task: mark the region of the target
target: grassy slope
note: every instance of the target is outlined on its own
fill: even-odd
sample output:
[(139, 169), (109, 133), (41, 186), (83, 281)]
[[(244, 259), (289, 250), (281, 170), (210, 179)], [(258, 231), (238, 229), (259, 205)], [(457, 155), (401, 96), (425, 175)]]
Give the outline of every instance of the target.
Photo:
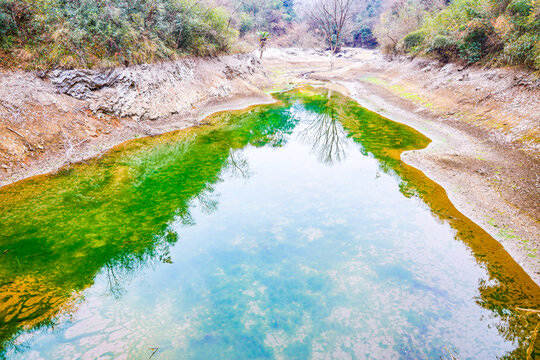
[(540, 0), (454, 0), (449, 6), (441, 11), (426, 17), (421, 28), (405, 36), (400, 45), (407, 52), (415, 54), (428, 54), (443, 60), (460, 60), (470, 63), (482, 62), (494, 65), (522, 65), (536, 70), (540, 70)]
[(209, 8), (195, 0), (162, 0), (158, 2), (146, 0), (125, 1), (121, 0), (100, 1), (96, 0), (0, 0), (0, 65), (4, 67), (18, 66), (27, 69), (44, 69), (54, 67), (72, 68), (76, 67), (91, 68), (144, 63), (165, 59), (172, 59), (184, 55), (211, 55), (228, 51), (237, 36), (237, 31), (228, 26), (229, 15), (224, 8)]

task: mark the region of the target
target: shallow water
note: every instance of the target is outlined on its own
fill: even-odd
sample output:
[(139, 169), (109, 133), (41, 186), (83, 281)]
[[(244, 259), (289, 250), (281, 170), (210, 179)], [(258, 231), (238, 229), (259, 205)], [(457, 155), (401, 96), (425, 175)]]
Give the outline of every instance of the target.
[(399, 161), (401, 151), (425, 148), (430, 140), (412, 129), (365, 110), (346, 97), (320, 89), (304, 88), (276, 95), (281, 103), (213, 115), (205, 126), (125, 143), (101, 158), (62, 170), (58, 174), (33, 178), (0, 189), (0, 340), (1, 356), (11, 359), (103, 358), (206, 359), (309, 359), (432, 359), (456, 357), (462, 359), (524, 358), (539, 318), (514, 308), (539, 308), (540, 290), (496, 241), (452, 207), (444, 191), (418, 171)]

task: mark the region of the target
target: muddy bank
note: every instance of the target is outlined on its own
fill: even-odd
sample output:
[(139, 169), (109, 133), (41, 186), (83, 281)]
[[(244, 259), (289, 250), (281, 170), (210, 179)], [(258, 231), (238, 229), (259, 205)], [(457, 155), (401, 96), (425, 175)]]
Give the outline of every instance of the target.
[(158, 134), (187, 127), (196, 124), (211, 112), (232, 108), (241, 108), (257, 103), (265, 103), (274, 101), (257, 87), (267, 83), (256, 57), (249, 55), (235, 55), (208, 59), (189, 59), (173, 62), (144, 65), (108, 70), (57, 70), (46, 73), (8, 72), (0, 73), (0, 185), (4, 185), (26, 177), (55, 170), (64, 165), (98, 155), (111, 147), (129, 139)]
[(364, 106), (393, 120), (412, 126), (432, 139), (432, 143), (426, 150), (403, 153), (403, 160), (422, 171), (429, 177), (444, 187), (450, 199), (459, 210), (495, 237), (536, 283), (540, 284), (540, 82), (529, 74), (510, 69), (483, 69), (440, 63), (423, 59), (387, 59), (376, 52), (350, 49), (336, 58), (321, 52), (292, 49), (282, 50), (270, 49), (262, 63), (272, 72), (275, 81), (283, 86), (305, 82), (328, 84), (349, 95)]

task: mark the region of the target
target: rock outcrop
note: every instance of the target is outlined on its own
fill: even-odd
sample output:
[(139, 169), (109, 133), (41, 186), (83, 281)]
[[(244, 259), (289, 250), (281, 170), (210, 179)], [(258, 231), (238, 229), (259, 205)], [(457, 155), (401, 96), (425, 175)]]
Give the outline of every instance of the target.
[[(89, 108), (95, 113), (102, 113), (119, 117), (130, 117), (136, 119), (155, 119), (173, 114), (182, 113), (205, 102), (211, 102), (230, 97), (238, 89), (231, 82), (239, 80), (246, 80), (257, 72), (258, 59), (250, 53), (216, 58), (202, 59), (185, 59), (180, 61), (141, 65), (107, 70), (90, 70), (86, 69), (64, 70), (60, 69), (51, 71), (44, 75), (60, 92), (89, 103)], [(241, 87), (249, 86), (247, 82)]]

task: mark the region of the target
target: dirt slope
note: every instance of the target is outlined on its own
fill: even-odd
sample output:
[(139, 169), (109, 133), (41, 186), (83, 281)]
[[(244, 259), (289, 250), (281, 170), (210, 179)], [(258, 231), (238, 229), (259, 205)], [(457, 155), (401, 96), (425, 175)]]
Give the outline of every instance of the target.
[(254, 86), (266, 83), (256, 57), (249, 55), (236, 55), (218, 58), (202, 59), (188, 59), (180, 61), (107, 70), (56, 70), (48, 73), (8, 72), (0, 73), (0, 186), (22, 178), (55, 170), (63, 165), (101, 154), (112, 146), (136, 137), (158, 134), (192, 125), (209, 113), (224, 108), (244, 107), (250, 104), (273, 101), (270, 97)]

